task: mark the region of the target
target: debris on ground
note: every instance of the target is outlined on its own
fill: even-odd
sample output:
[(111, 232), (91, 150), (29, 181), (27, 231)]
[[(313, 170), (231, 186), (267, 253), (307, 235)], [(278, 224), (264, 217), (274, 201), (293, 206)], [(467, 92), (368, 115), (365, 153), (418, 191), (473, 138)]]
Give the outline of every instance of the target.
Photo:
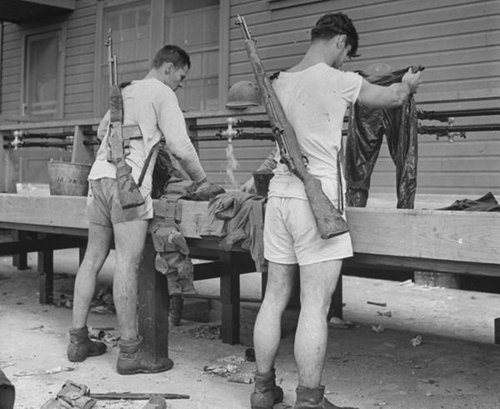
[(227, 381), (228, 379), (228, 382), (238, 383), (247, 384), (252, 384), (254, 380), (254, 376), (251, 374), (244, 374), (236, 373), (238, 374), (233, 374), (228, 376)]
[(89, 338), (101, 341), (105, 343), (109, 347), (113, 347), (117, 345), (120, 337), (116, 335), (111, 331), (115, 331), (115, 328), (111, 327), (99, 328), (94, 328), (89, 326), (88, 329), (89, 334)]
[(245, 357), (248, 362), (255, 362), (256, 358), (255, 356), (255, 352), (254, 348), (247, 348), (245, 351)]
[(188, 333), (196, 338), (200, 338), (209, 340), (213, 340), (221, 338), (221, 330), (220, 325), (202, 325), (204, 326), (199, 326), (195, 328), (192, 330), (188, 331)]
[(386, 307), (387, 305), (387, 303), (385, 302), (378, 302), (372, 301), (368, 301), (365, 303), (372, 305), (383, 307)]
[(229, 356), (222, 358), (221, 358), (217, 361), (224, 363), (236, 365), (240, 365), (244, 363), (242, 362), (245, 362), (245, 358), (232, 355), (233, 356)]
[(355, 324), (350, 321), (341, 319), (337, 317), (331, 317), (328, 323), (329, 328), (342, 329), (349, 329), (355, 327)]
[(417, 336), (413, 338), (410, 340), (410, 344), (414, 347), (420, 346), (423, 342), (422, 336), (418, 335)]
[(376, 333), (379, 333), (384, 332), (385, 328), (380, 324), (376, 325), (371, 325), (371, 330)]
[(221, 364), (209, 365), (205, 365), (202, 370), (206, 373), (215, 375), (227, 378), (229, 382), (249, 384), (253, 383), (254, 379), (253, 373), (242, 373), (242, 367), (245, 362), (247, 362), (246, 358), (233, 355), (220, 358), (217, 361)]
[(206, 365), (203, 367), (203, 371), (209, 374), (217, 375), (223, 377), (227, 377), (231, 374), (235, 374), (239, 371), (239, 367), (237, 365), (231, 364), (228, 364), (224, 365)]
[(388, 310), (390, 311), (377, 311), (377, 313), (379, 316), (392, 317), (392, 311)]
[(67, 295), (68, 294), (61, 293), (57, 293), (59, 294), (54, 294), (52, 304), (57, 307), (60, 307), (70, 309), (73, 307), (73, 301), (72, 297)]
[(18, 377), (23, 377), (41, 375), (52, 374), (69, 371), (73, 371), (78, 368), (76, 367), (78, 366), (59, 366), (57, 367), (45, 370), (31, 371), (22, 371), (14, 374), (13, 376)]

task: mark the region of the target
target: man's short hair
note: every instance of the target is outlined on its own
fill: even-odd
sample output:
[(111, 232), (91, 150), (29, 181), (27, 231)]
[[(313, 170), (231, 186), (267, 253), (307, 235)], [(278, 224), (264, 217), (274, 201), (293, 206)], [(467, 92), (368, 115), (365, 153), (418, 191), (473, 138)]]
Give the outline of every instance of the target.
[(164, 46), (158, 51), (153, 59), (152, 63), (152, 67), (156, 69), (160, 68), (164, 63), (169, 62), (173, 64), (175, 68), (181, 68), (185, 66), (189, 68), (191, 67), (190, 57), (187, 52), (178, 46), (169, 44)]
[(329, 13), (322, 16), (311, 30), (311, 41), (320, 40), (328, 40), (336, 36), (342, 34), (346, 35), (346, 46), (350, 44), (351, 48), (349, 53), (349, 57), (354, 57), (358, 56), (357, 53), (359, 37), (351, 19), (344, 13), (339, 12), (337, 13)]

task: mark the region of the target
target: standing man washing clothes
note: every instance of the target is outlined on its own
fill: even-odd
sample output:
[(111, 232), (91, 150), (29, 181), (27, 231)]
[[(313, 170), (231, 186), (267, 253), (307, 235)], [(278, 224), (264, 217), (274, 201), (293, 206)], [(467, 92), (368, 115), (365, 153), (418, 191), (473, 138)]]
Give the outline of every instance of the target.
[[(113, 238), (116, 257), (113, 285), (113, 296), (120, 330), (119, 353), (116, 370), (121, 374), (150, 373), (166, 371), (172, 367), (172, 361), (167, 358), (155, 358), (143, 349), (141, 337), (138, 332), (137, 294), (138, 290), (137, 271), (145, 243), (149, 220), (153, 217), (153, 205), (151, 197), (152, 174), (157, 152), (152, 150), (160, 140), (164, 139), (167, 148), (176, 158), (197, 187), (207, 185), (206, 176), (195, 150), (188, 136), (184, 118), (174, 91), (181, 87), (190, 67), (190, 56), (182, 49), (173, 45), (166, 45), (158, 51), (153, 60), (151, 68), (143, 80), (134, 81), (122, 90), (124, 115), (123, 128), (133, 125), (140, 131), (130, 139), (128, 148), (124, 150), (125, 161), (132, 169), (132, 177), (137, 184), (144, 167), (145, 172), (140, 191), (144, 201), (144, 205), (123, 209), (120, 203), (117, 181), (117, 166), (108, 160), (110, 112), (105, 115), (99, 126), (98, 135), (103, 138), (89, 176), (90, 186), (88, 201), (89, 232), (86, 252), (76, 277), (74, 293), (73, 318), (67, 355), (70, 361), (81, 362), (89, 356), (102, 355), (106, 349), (105, 344), (89, 340), (87, 322), (90, 305), (96, 286), (96, 278), (108, 255)], [(154, 152), (149, 163), (147, 157), (150, 152)]]
[[(281, 339), (281, 318), (290, 298), (296, 273), (300, 275), (300, 294), (301, 308), (295, 338), (295, 357), (298, 368), (295, 409), (309, 409), (338, 408), (325, 398), (322, 377), (328, 337), (327, 316), (331, 300), (340, 272), (343, 259), (353, 255), (350, 234), (346, 233), (327, 239), (321, 238), (301, 180), (290, 172), (286, 165), (281, 163), (279, 151), (276, 157), (276, 167), (269, 189), (264, 231), (264, 255), (269, 262), (266, 292), (254, 327), (254, 343), (257, 367), (255, 389), (251, 396), (251, 409), (269, 409), (283, 400), (283, 391), (275, 382), (275, 360)], [(342, 13), (323, 15), (312, 29), (310, 46), (300, 62), (288, 70), (280, 73), (273, 83), (273, 87), (294, 130), (303, 155), (308, 159), (308, 172), (321, 181), (322, 189), (335, 206), (344, 199), (341, 186), (345, 185), (338, 161), (341, 148), (343, 119), (348, 106), (356, 101), (372, 107), (395, 107), (403, 104), (420, 83), (420, 73), (406, 72), (401, 82), (385, 87), (370, 84), (356, 73), (339, 71), (345, 60), (356, 55), (358, 47), (358, 34), (350, 18)]]

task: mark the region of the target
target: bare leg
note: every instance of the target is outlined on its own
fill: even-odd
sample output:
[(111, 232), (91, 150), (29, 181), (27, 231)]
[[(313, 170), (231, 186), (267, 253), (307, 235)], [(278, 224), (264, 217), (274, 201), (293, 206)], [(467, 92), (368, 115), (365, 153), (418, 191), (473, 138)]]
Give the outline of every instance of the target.
[(256, 361), (257, 371), (262, 373), (270, 371), (274, 366), (274, 361), (279, 347), (281, 335), (281, 318), (290, 298), (295, 275), (297, 271), (296, 265), (288, 265), (269, 262), (268, 274), (268, 278), (265, 295), (257, 317), (254, 329), (254, 346), (256, 354)]
[(124, 340), (135, 340), (138, 336), (137, 313), (138, 288), (137, 274), (138, 266), (142, 256), (146, 238), (148, 225), (148, 221), (142, 220), (132, 221), (118, 223), (113, 226), (115, 237), (116, 263), (113, 284), (113, 296), (116, 309), (118, 322), (121, 332), (121, 338)]
[(112, 236), (112, 228), (90, 223), (89, 230), (88, 242), (84, 258), (79, 268), (75, 282), (73, 308), (73, 320), (72, 322), (73, 328), (82, 328), (86, 326), (90, 306), (96, 287), (96, 278), (106, 259), (109, 253)]
[(308, 388), (315, 388), (320, 387), (326, 351), (328, 333), (327, 316), (332, 295), (339, 277), (342, 261), (334, 260), (301, 267), (300, 275), (301, 293), (301, 307), (295, 341), (295, 357), (298, 367), (299, 385)]

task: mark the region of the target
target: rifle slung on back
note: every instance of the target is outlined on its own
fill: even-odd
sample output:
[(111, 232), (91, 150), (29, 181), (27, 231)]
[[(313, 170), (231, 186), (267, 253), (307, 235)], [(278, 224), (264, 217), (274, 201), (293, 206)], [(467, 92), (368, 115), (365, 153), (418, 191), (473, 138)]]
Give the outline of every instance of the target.
[(294, 129), (287, 119), (281, 104), (266, 73), (249, 30), (243, 17), (238, 15), (237, 24), (241, 27), (245, 41), (245, 46), (257, 83), (259, 87), (270, 123), (272, 131), (279, 148), (281, 157), (288, 167), (291, 173), (297, 176), (304, 184), (306, 193), (317, 225), (322, 238), (327, 239), (348, 232), (348, 226), (341, 213), (323, 192), (320, 181), (309, 173), (306, 166), (307, 160), (301, 152)]

